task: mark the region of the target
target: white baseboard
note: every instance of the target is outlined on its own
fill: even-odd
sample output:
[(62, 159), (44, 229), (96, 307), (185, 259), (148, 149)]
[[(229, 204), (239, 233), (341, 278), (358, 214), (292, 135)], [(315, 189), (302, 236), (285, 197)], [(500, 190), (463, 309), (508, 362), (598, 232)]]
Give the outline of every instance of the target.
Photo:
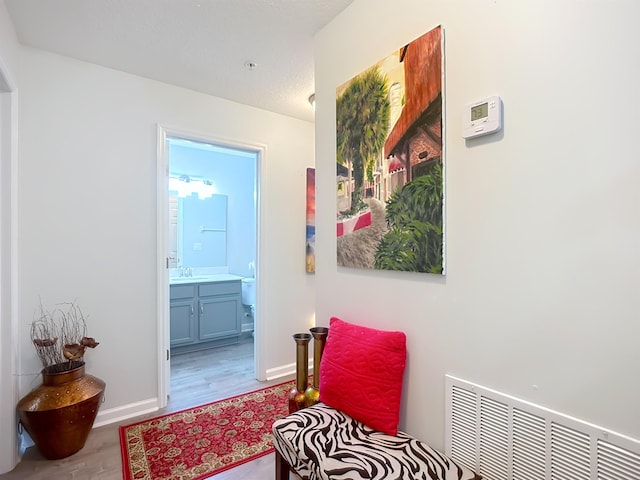
[[(94, 428), (107, 425), (150, 413), (160, 410), (158, 398), (153, 398), (105, 410), (100, 409), (93, 426)], [(270, 369), (266, 371), (266, 380), (269, 381), (281, 378), (295, 376), (296, 372), (296, 364), (293, 363)], [(309, 360), (309, 369), (310, 375), (313, 371), (313, 361)]]
[[(296, 372), (296, 363), (292, 363), (271, 369), (269, 369), (265, 372), (266, 374), (266, 380), (268, 381), (285, 377), (293, 375), (295, 378)], [(309, 374), (313, 374), (313, 360), (310, 359), (308, 364), (309, 370)]]
[(93, 426), (94, 428), (118, 422), (157, 411), (159, 410), (159, 402), (157, 398), (152, 398), (150, 399), (141, 401), (105, 410), (100, 410), (97, 415), (96, 419)]
[(295, 375), (296, 367), (295, 363), (293, 363), (266, 370), (266, 380), (268, 381), (288, 376)]

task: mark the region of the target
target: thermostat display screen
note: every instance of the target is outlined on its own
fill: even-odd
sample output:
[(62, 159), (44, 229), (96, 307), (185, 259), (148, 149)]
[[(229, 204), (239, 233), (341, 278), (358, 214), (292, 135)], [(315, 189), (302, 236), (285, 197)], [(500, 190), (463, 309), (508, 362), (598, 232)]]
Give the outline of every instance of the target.
[(484, 118), (488, 116), (488, 104), (486, 101), (485, 103), (475, 106), (471, 108), (471, 121), (480, 120), (478, 119)]

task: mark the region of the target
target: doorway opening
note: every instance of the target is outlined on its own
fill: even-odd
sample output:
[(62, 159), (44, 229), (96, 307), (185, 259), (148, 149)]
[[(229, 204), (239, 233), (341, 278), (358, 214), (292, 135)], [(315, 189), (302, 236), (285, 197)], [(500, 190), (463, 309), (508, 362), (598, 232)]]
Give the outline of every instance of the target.
[(166, 211), (168, 218), (165, 230), (167, 313), (168, 346), (166, 360), (167, 406), (172, 410), (186, 408), (252, 390), (256, 382), (256, 360), (254, 334), (257, 325), (256, 304), (256, 266), (258, 235), (258, 176), (260, 151), (244, 147), (217, 143), (208, 139), (165, 132), (164, 150), (166, 161)]

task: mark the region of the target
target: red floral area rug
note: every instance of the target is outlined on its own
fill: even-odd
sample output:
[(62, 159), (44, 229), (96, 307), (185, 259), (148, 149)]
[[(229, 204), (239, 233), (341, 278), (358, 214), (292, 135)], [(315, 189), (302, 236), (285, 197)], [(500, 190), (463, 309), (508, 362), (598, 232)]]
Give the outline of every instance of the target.
[(124, 480), (200, 480), (272, 452), (271, 428), (274, 421), (288, 414), (288, 393), (296, 384), (291, 381), (227, 399), (120, 427), (120, 438)]

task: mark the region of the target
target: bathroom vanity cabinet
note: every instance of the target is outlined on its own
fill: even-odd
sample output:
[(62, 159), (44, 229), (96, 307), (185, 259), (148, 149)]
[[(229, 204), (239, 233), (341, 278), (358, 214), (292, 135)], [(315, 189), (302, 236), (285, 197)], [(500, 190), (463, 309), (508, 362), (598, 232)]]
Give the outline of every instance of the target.
[(170, 286), (170, 345), (172, 354), (188, 352), (237, 342), (241, 334), (243, 307), (241, 299), (241, 280), (228, 280), (227, 281), (182, 283)]

